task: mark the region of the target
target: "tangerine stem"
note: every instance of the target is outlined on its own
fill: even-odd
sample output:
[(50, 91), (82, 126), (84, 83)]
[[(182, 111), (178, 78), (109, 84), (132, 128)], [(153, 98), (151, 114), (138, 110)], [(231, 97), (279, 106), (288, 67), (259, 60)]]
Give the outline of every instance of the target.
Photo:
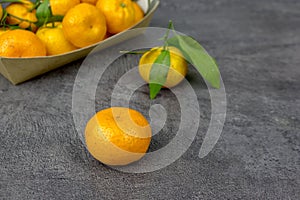
[(121, 5), (120, 6), (123, 8), (127, 7), (125, 6), (127, 5), (123, 2), (119, 4)]
[(142, 50), (140, 51), (120, 51), (120, 53), (125, 54), (143, 54), (147, 52), (149, 50)]
[(8, 16), (11, 16), (21, 21), (21, 22), (25, 22), (34, 23), (36, 22), (25, 19), (19, 17), (11, 14), (9, 13), (8, 12)]

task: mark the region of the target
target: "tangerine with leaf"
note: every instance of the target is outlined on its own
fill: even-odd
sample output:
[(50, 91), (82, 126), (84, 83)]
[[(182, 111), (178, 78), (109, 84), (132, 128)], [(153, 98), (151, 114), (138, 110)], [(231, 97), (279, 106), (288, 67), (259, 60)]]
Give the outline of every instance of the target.
[[(184, 35), (178, 34), (174, 29), (172, 21), (170, 21), (166, 34), (160, 40), (164, 41), (163, 47), (157, 47), (145, 52), (141, 58), (139, 64), (139, 71), (142, 78), (149, 83), (150, 97), (153, 100), (160, 91), (162, 87), (173, 87), (183, 80), (187, 71), (187, 62), (194, 66), (199, 73), (213, 88), (220, 88), (220, 73), (215, 59), (211, 57), (201, 45), (194, 38)], [(169, 32), (173, 30), (174, 36), (169, 38)], [(138, 52), (131, 52), (136, 54)]]

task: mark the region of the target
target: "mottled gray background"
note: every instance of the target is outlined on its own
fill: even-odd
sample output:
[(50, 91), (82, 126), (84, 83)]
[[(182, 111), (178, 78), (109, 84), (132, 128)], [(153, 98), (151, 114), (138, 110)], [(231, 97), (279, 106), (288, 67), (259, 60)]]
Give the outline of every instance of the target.
[[(0, 199), (223, 199), (300, 199), (300, 80), (300, 0), (191, 0), (187, 1), (173, 0), (163, 0), (151, 24), (156, 27), (166, 27), (169, 19), (173, 20), (178, 31), (191, 35), (203, 44), (210, 54), (217, 58), (227, 91), (228, 107), (227, 117), (223, 133), (213, 151), (203, 159), (197, 158), (210, 118), (210, 100), (205, 83), (192, 68), (187, 77), (198, 95), (201, 112), (201, 122), (197, 137), (187, 152), (173, 164), (159, 171), (143, 174), (127, 174), (113, 170), (92, 159), (86, 152), (80, 141), (73, 122), (71, 110), (72, 104), (72, 87), (78, 70), (83, 59), (69, 64), (61, 68), (18, 86), (13, 86), (0, 75)], [(169, 114), (167, 122), (162, 132), (153, 138), (150, 151), (155, 151), (168, 143), (176, 132), (180, 115), (177, 109), (179, 104), (171, 92), (164, 90), (154, 102), (164, 105)], [(96, 103), (97, 110), (108, 107), (110, 100), (110, 93), (118, 77), (138, 61), (137, 56), (124, 56), (113, 64), (99, 84)], [(147, 115), (147, 109), (151, 103), (148, 99), (148, 90), (146, 86), (139, 89), (132, 98), (131, 106)]]

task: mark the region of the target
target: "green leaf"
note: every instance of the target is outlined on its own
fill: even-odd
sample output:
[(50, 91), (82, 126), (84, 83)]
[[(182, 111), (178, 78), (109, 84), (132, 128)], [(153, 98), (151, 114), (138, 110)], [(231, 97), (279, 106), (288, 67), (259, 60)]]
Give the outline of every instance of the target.
[(150, 99), (154, 99), (161, 89), (164, 84), (165, 84), (168, 73), (170, 66), (170, 54), (169, 50), (162, 50), (160, 54), (155, 61), (152, 66), (150, 73), (149, 83), (150, 93)]
[(167, 40), (168, 45), (177, 47), (177, 48), (181, 50), (186, 60), (192, 64), (198, 71), (202, 76), (212, 87), (216, 88), (220, 88), (220, 73), (217, 65), (216, 62), (206, 51), (197, 41), (192, 38), (188, 36), (177, 35)]
[(64, 16), (60, 15), (51, 15), (51, 16), (48, 20), (48, 22), (62, 22)]
[(50, 17), (52, 16), (51, 11), (49, 5), (50, 5), (49, 0), (44, 0), (37, 8), (36, 12), (36, 16), (38, 20), (39, 21), (35, 24), (39, 27), (47, 23)]

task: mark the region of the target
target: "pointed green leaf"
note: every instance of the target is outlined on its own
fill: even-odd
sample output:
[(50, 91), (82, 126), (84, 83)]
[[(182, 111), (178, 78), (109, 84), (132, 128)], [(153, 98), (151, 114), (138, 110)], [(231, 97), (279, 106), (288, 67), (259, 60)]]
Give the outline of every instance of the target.
[(52, 14), (51, 15), (51, 11), (49, 5), (50, 5), (49, 0), (44, 0), (37, 8), (36, 12), (36, 16), (38, 20), (39, 21), (35, 24), (38, 26), (41, 26), (47, 23), (49, 18), (50, 18)]
[(167, 40), (168, 45), (177, 47), (177, 48), (181, 50), (186, 60), (192, 64), (198, 71), (207, 82), (211, 84), (212, 87), (216, 88), (220, 88), (220, 73), (217, 65), (216, 62), (206, 51), (197, 41), (192, 38), (188, 36), (177, 35)]
[(160, 54), (155, 61), (152, 66), (150, 73), (149, 83), (150, 93), (150, 98), (153, 99), (154, 99), (161, 89), (164, 84), (165, 84), (169, 69), (170, 65), (170, 54), (169, 50), (162, 50)]

